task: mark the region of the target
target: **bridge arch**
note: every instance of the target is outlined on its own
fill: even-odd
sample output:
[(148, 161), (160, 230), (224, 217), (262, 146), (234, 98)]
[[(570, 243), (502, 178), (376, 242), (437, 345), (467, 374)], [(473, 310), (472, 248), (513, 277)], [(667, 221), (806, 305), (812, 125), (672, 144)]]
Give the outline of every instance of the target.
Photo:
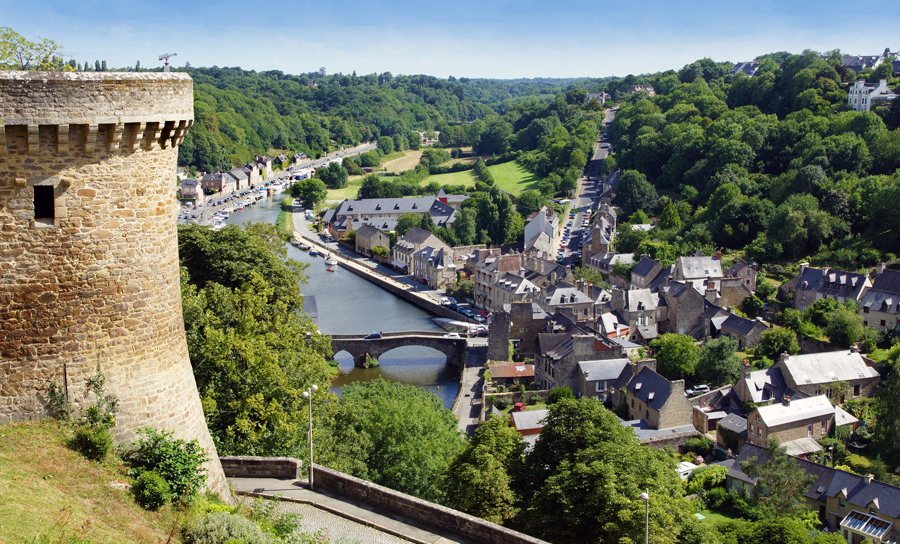
[(467, 343), (465, 338), (445, 338), (442, 333), (434, 334), (414, 332), (388, 333), (377, 339), (365, 339), (358, 335), (332, 335), (332, 354), (344, 351), (350, 354), (353, 358), (356, 366), (365, 367), (370, 358), (379, 358), (386, 353), (401, 347), (412, 346), (421, 346), (431, 348), (446, 355), (448, 364), (464, 367), (465, 362)]

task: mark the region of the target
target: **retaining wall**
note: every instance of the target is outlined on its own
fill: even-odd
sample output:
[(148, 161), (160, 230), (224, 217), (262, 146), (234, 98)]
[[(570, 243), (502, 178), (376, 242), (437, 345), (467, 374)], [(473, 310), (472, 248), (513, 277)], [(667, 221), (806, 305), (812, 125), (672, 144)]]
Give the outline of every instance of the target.
[(219, 458), (226, 478), (270, 478), (295, 480), (300, 478), (300, 473), (303, 462), (294, 458), (282, 457), (228, 456)]

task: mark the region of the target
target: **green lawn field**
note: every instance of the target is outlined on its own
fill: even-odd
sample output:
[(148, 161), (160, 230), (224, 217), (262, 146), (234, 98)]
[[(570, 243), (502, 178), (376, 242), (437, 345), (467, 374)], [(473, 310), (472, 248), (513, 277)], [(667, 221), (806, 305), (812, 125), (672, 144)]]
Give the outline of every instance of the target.
[[(537, 189), (539, 178), (514, 161), (508, 162), (488, 167), (498, 187), (511, 194), (516, 195), (527, 189)], [(463, 184), (468, 186), (474, 185), (476, 178), (473, 171), (460, 172), (431, 176), (425, 181), (430, 182), (435, 181), (442, 185), (448, 184), (453, 185)]]

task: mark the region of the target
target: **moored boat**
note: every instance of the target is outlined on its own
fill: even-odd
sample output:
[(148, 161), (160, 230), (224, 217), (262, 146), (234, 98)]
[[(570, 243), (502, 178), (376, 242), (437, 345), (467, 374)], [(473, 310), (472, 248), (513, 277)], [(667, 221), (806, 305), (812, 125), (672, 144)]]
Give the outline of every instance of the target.
[(330, 266), (335, 265), (337, 264), (337, 260), (333, 257), (331, 255), (327, 255), (324, 263)]
[(300, 242), (297, 246), (300, 250), (307, 251), (312, 248), (311, 247), (311, 246), (303, 242)]
[(309, 251), (309, 255), (314, 256), (320, 255), (319, 254), (319, 253), (316, 249), (312, 248)]
[(326, 271), (331, 272), (335, 272), (335, 269), (334, 268), (329, 266), (326, 270)]

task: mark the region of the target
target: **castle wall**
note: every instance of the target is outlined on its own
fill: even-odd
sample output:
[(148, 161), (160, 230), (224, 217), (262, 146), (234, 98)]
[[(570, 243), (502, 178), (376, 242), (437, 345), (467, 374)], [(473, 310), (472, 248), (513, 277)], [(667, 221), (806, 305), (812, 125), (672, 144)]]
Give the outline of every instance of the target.
[[(211, 488), (222, 493), (228, 489), (205, 421), (188, 355), (181, 308), (175, 202), (177, 148), (193, 121), (192, 80), (184, 74), (0, 72), (0, 305), (0, 424), (47, 416), (47, 391), (52, 384), (66, 385), (71, 403), (82, 404), (85, 379), (99, 370), (107, 377), (106, 389), (120, 399), (115, 436), (119, 442), (131, 442), (140, 426), (172, 430), (178, 438), (196, 439), (213, 459), (207, 468)], [(43, 211), (36, 193), (52, 190), (51, 213)]]

